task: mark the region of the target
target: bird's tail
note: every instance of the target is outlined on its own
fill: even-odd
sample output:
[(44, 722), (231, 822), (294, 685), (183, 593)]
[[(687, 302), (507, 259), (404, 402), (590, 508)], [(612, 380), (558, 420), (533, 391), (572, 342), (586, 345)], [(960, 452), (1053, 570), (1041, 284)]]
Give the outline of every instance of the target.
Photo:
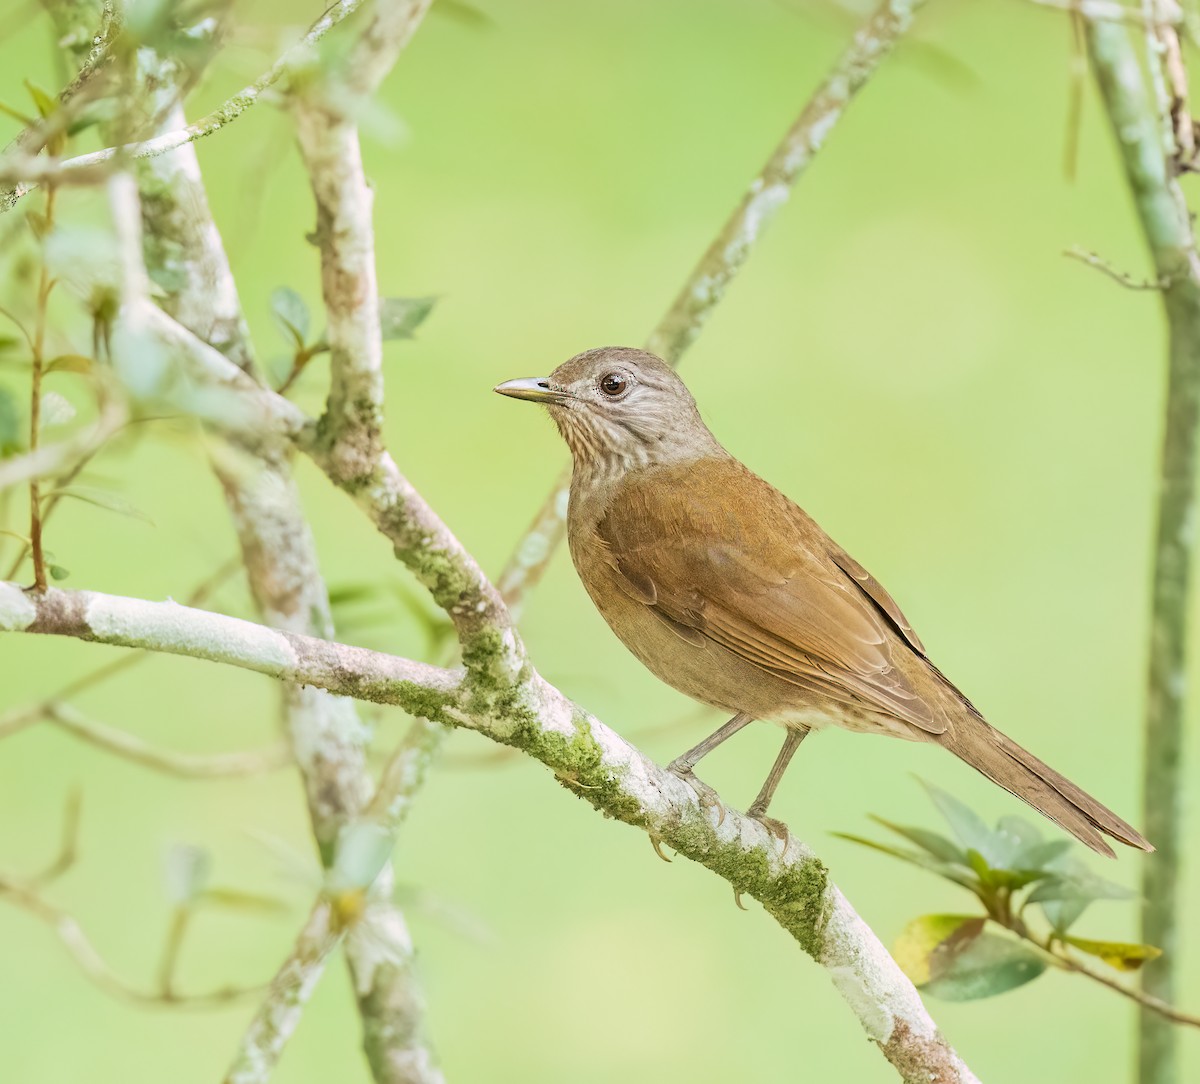
[(988, 778), (1027, 803), (1098, 853), (1115, 858), (1114, 852), (1102, 836), (1107, 835), (1130, 846), (1151, 852), (1155, 849), (1140, 833), (1110, 810), (1012, 740), (977, 717), (958, 721), (935, 739)]

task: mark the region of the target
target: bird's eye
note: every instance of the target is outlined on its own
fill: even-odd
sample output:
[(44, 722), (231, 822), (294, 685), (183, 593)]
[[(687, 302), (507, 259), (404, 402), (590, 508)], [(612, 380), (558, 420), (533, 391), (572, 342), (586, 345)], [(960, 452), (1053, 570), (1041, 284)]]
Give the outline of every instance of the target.
[(599, 387), (605, 395), (615, 398), (625, 392), (628, 386), (628, 378), (623, 374), (614, 372), (604, 375), (599, 382)]

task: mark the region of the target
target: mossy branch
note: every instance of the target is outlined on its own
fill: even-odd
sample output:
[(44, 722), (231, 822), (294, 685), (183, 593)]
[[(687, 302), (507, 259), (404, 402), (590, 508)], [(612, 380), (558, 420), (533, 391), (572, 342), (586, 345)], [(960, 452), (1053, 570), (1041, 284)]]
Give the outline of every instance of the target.
[[(71, 636), (92, 641), (196, 657), (253, 670), (293, 684), (314, 686), (345, 696), (399, 706), (414, 715), (452, 726), (466, 727), (522, 751), (547, 766), (565, 788), (606, 815), (636, 827), (726, 880), (740, 894), (752, 897), (827, 971), (868, 1034), (906, 1081), (968, 1082), (977, 1079), (939, 1033), (910, 982), (828, 877), (825, 867), (807, 846), (791, 835), (782, 845), (762, 824), (730, 810), (722, 812), (703, 806), (692, 789), (542, 679), (525, 659), (512, 676), (506, 665), (454, 671), (174, 604), (51, 589), (44, 594), (28, 594), (15, 584), (0, 585), (0, 630)], [(519, 648), (508, 631), (477, 639), (476, 651), (506, 657)]]

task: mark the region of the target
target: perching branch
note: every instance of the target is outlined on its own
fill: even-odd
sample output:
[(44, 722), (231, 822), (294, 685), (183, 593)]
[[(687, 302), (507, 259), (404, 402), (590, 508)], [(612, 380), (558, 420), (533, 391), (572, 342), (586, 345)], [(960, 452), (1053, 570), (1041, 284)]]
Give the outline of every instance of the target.
[[(923, 0), (885, 0), (857, 31), (851, 43), (805, 105), (685, 283), (647, 341), (647, 348), (675, 366), (698, 335), (763, 231), (790, 196), (793, 186), (822, 147), (848, 106), (907, 30)], [(524, 596), (538, 582), (565, 533), (569, 470), (560, 478), (527, 529), (497, 583), (515, 613), (519, 613)]]
[[(397, 706), (438, 723), (466, 727), (521, 750), (548, 766), (564, 786), (609, 816), (632, 825), (721, 876), (739, 893), (755, 898), (828, 973), (868, 1034), (906, 1081), (972, 1081), (976, 1079), (937, 1030), (911, 983), (828, 877), (824, 867), (807, 846), (790, 835), (782, 849), (768, 828), (729, 809), (723, 815), (702, 805), (693, 790), (544, 681), (522, 655), (517, 672), (480, 665), (456, 672), (352, 646), (332, 643), (178, 605), (55, 589), (38, 596), (6, 583), (0, 586), (0, 630), (69, 636), (128, 647), (148, 648), (216, 661), (347, 696)], [(507, 657), (515, 647), (497, 636), (492, 651)]]
[[(1183, 736), (1187, 674), (1188, 613), (1195, 514), (1194, 486), (1200, 406), (1200, 265), (1189, 210), (1175, 176), (1180, 167), (1170, 117), (1160, 116), (1146, 92), (1141, 65), (1127, 29), (1115, 23), (1091, 22), (1086, 26), (1089, 53), (1139, 219), (1158, 276), (1168, 329), (1168, 375), (1153, 578), (1143, 794), (1143, 824), (1159, 853), (1143, 866), (1141, 940), (1163, 948), (1163, 957), (1143, 968), (1143, 991), (1161, 1001), (1173, 1003), (1177, 991), (1172, 961), (1178, 958), (1178, 869), (1183, 849)], [(1142, 1084), (1164, 1084), (1177, 1078), (1177, 1039), (1169, 1023), (1144, 1010), (1140, 1019), (1139, 1060)]]

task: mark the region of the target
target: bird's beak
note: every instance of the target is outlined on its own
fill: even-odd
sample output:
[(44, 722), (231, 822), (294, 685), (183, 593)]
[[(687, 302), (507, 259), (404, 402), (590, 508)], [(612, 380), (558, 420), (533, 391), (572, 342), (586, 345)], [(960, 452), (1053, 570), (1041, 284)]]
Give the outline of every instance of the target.
[(561, 403), (571, 397), (567, 392), (552, 389), (548, 378), (521, 378), (503, 382), (494, 388), (495, 392), (513, 398), (548, 404)]

